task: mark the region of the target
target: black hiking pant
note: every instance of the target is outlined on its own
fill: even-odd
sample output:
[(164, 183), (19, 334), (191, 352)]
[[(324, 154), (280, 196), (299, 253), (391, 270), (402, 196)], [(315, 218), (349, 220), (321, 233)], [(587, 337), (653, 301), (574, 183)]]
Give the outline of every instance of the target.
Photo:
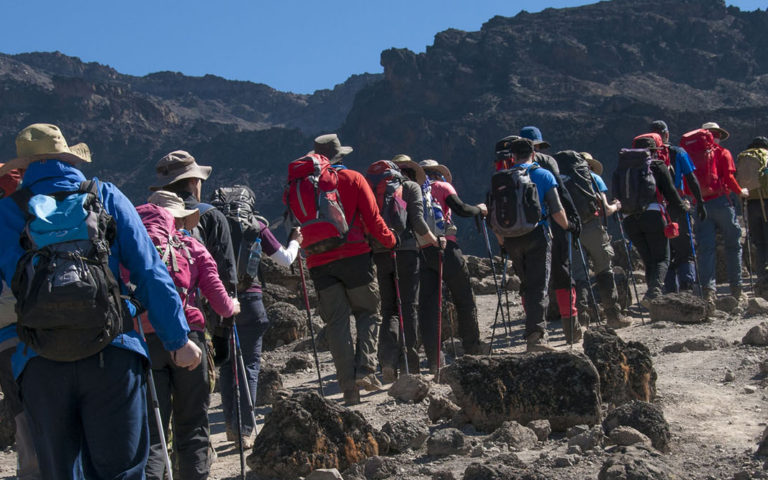
[(662, 293), (662, 283), (667, 271), (669, 260), (669, 243), (664, 233), (665, 222), (660, 211), (656, 210), (648, 210), (644, 212), (626, 217), (623, 222), (624, 231), (638, 251), (644, 263), (647, 288), (646, 298), (654, 298)]

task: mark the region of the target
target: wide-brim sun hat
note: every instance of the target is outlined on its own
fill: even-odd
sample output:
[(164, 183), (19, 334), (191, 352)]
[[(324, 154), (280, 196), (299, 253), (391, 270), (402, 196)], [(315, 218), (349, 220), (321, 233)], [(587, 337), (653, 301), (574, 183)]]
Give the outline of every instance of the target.
[(319, 136), (314, 140), (313, 150), (307, 153), (312, 154), (319, 154), (325, 156), (331, 164), (339, 163), (344, 157), (353, 151), (353, 148), (349, 146), (342, 146), (337, 134), (333, 133)]
[(207, 180), (212, 171), (212, 167), (198, 165), (194, 157), (188, 152), (181, 150), (176, 150), (165, 155), (156, 163), (155, 167), (158, 184), (149, 187), (150, 190), (155, 191), (160, 190), (167, 186), (184, 179), (197, 178), (201, 180)]
[(729, 132), (722, 128), (715, 122), (705, 122), (701, 127), (702, 129), (707, 130), (714, 133), (717, 132), (721, 141), (726, 140), (729, 136)]
[(402, 154), (398, 154), (393, 157), (391, 161), (397, 165), (401, 169), (410, 169), (414, 171), (416, 178), (416, 182), (422, 185), (426, 182), (427, 178), (423, 168), (417, 163), (412, 160), (408, 155)]
[(426, 159), (419, 162), (419, 165), (423, 168), (425, 172), (430, 171), (430, 170), (439, 172), (445, 180), (445, 181), (452, 184), (452, 175), (449, 169), (445, 166), (440, 164), (436, 160), (430, 159)]
[(184, 227), (191, 230), (198, 225), (200, 218), (200, 213), (198, 209), (186, 209), (183, 199), (176, 194), (171, 192), (160, 190), (151, 194), (146, 202), (157, 205), (166, 209), (177, 219), (184, 219)]
[(603, 165), (588, 152), (580, 152), (580, 155), (585, 158), (591, 169), (598, 175), (602, 175), (603, 171)]
[(16, 157), (5, 163), (0, 169), (0, 176), (14, 169), (25, 169), (33, 162), (50, 159), (59, 160), (72, 165), (91, 162), (91, 153), (89, 148), (84, 142), (69, 146), (60, 130), (56, 125), (41, 123), (36, 123), (26, 127), (16, 136)]

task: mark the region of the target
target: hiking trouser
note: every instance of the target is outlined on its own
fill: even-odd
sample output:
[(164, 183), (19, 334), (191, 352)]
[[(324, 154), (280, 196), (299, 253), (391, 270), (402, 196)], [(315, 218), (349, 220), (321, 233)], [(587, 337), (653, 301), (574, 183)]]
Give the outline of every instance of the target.
[(535, 332), (546, 333), (546, 312), (549, 301), (548, 294), (549, 277), (552, 253), (552, 242), (548, 226), (540, 225), (531, 232), (520, 237), (505, 237), (504, 246), (509, 255), (515, 272), (521, 281), (520, 292), (526, 316), (525, 334), (526, 338)]
[[(693, 291), (696, 282), (694, 257), (691, 242), (691, 231), (689, 230), (688, 215), (683, 211), (681, 214), (673, 217), (673, 221), (678, 223), (679, 236), (669, 240), (670, 248), (670, 262), (664, 284), (664, 292)], [(693, 228), (692, 222), (690, 227)]]
[(735, 210), (727, 195), (723, 195), (714, 199), (705, 202), (707, 213), (707, 220), (696, 222), (696, 233), (701, 284), (704, 289), (714, 290), (716, 286), (715, 270), (716, 254), (716, 229), (720, 230), (724, 241), (728, 281), (731, 287), (741, 287), (742, 283), (741, 272), (742, 259), (741, 228), (737, 222)]
[(596, 219), (583, 225), (579, 239), (587, 264), (586, 269), (582, 260), (582, 256), (578, 249), (577, 245), (574, 245), (573, 262), (573, 276), (576, 284), (578, 308), (579, 312), (592, 312), (590, 301), (590, 280), (586, 275), (585, 270), (588, 274), (590, 259), (597, 280), (601, 303), (606, 309), (615, 306), (617, 302), (616, 287), (613, 279), (612, 260), (614, 253), (610, 237), (600, 220)]
[[(200, 365), (192, 371), (176, 365), (172, 362), (171, 353), (164, 349), (157, 334), (150, 334), (146, 336), (164, 432), (167, 438), (172, 413), (173, 417), (173, 449), (180, 479), (204, 479), (208, 477), (210, 462), (208, 457), (209, 427), (207, 412), (209, 405), (209, 391), (206, 349), (203, 332), (191, 331), (188, 335), (190, 341), (197, 345), (203, 353)], [(163, 448), (152, 408), (149, 409), (150, 451), (146, 469), (146, 478), (160, 480), (164, 479), (165, 465)], [(151, 396), (148, 395), (148, 402), (151, 407)]]
[(10, 344), (10, 340), (2, 343), (7, 346), (0, 351), (0, 390), (2, 390), (7, 411), (15, 419), (15, 439), (18, 463), (17, 474), (17, 480), (31, 480), (41, 478), (39, 467), (27, 416), (23, 410), (23, 405), (19, 393), (19, 388), (13, 376), (11, 365), (11, 356), (15, 353), (17, 341)]
[[(459, 246), (454, 241), (448, 241), (443, 254), (443, 281), (451, 295), (456, 309), (458, 328), (458, 334), (462, 341), (465, 351), (474, 351), (479, 341), (479, 331), (476, 306), (467, 266)], [(439, 275), (439, 248), (432, 246), (421, 249), (423, 260), (420, 273), (419, 312), (419, 324), (426, 355), (430, 367), (435, 366), (437, 358), (438, 321), (439, 309), (438, 301)]]
[(638, 251), (644, 263), (647, 288), (645, 298), (653, 299), (662, 293), (662, 281), (665, 276), (669, 261), (669, 244), (664, 232), (665, 222), (660, 211), (654, 210), (646, 210), (645, 212), (628, 216), (623, 221), (624, 230), (627, 236)]
[[(373, 272), (370, 253), (345, 258), (310, 269), (310, 275), (317, 290), (320, 316), (326, 325), (326, 335), (334, 362), (340, 387), (343, 392), (356, 391), (355, 380), (376, 371), (378, 330), (380, 322), (378, 286)], [(350, 315), (354, 315), (356, 323), (357, 339), (353, 340), (350, 328)]]
[[(396, 369), (404, 364), (401, 355), (402, 350), (400, 344), (401, 339), (393, 260), (390, 252), (383, 252), (372, 255), (376, 266), (377, 276), (381, 299), (381, 312), (382, 322), (379, 336), (378, 355), (381, 366)], [(419, 373), (419, 357), (416, 347), (418, 339), (418, 321), (419, 271), (420, 257), (418, 251), (397, 251), (397, 263), (405, 339), (405, 343), (410, 373)]]
[(29, 360), (19, 379), (25, 412), (28, 416), (43, 480), (64, 480), (88, 478), (132, 480), (142, 480), (149, 449), (148, 411), (146, 397), (146, 359), (138, 353), (110, 345), (97, 354), (74, 362), (58, 362), (37, 356)]
[[(236, 318), (236, 324), (243, 360), (245, 366), (247, 383), (243, 378), (243, 372), (238, 370), (240, 389), (240, 410), (242, 425), (242, 435), (249, 436), (255, 428), (250, 408), (255, 406), (257, 396), (258, 380), (261, 362), (263, 338), (270, 325), (262, 299), (262, 293), (254, 292), (248, 292), (237, 295), (242, 309)], [(237, 416), (235, 411), (234, 382), (232, 366), (232, 361), (237, 361), (236, 352), (230, 352), (226, 360), (220, 365), (219, 376), (225, 426), (237, 433)], [(249, 390), (253, 404), (249, 407), (246, 394), (246, 384)]]
[[(570, 270), (568, 233), (554, 222), (550, 229), (552, 240), (552, 256), (550, 278), (550, 285), (554, 293), (561, 319), (567, 319), (577, 314), (576, 309), (576, 295), (573, 291), (574, 284)], [(573, 257), (578, 256), (578, 251)]]
[[(768, 271), (766, 271), (766, 256), (768, 253), (768, 221), (763, 215), (763, 208), (768, 214), (768, 200), (753, 199), (747, 201), (747, 218), (748, 222), (750, 239), (754, 247), (751, 252), (752, 270), (756, 273), (758, 285), (765, 289), (768, 285)], [(761, 202), (764, 204), (761, 209)]]

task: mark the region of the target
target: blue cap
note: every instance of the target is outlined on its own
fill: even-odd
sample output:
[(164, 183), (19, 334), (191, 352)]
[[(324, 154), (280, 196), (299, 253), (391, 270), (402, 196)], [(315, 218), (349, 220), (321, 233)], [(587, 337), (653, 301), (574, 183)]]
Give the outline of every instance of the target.
[(521, 137), (526, 138), (532, 141), (534, 145), (540, 148), (549, 148), (550, 146), (549, 142), (544, 141), (541, 132), (539, 128), (535, 126), (526, 126), (521, 129), (519, 135)]

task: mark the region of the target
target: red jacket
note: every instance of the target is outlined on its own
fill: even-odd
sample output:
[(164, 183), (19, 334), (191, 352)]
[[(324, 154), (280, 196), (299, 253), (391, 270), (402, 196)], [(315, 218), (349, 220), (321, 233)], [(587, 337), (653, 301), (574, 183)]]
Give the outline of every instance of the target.
[(370, 248), (366, 239), (366, 233), (381, 243), (384, 247), (389, 249), (394, 247), (396, 242), (395, 238), (380, 215), (375, 197), (363, 175), (353, 170), (343, 169), (338, 171), (338, 183), (337, 187), (349, 229), (346, 243), (338, 248), (317, 254), (311, 255), (307, 258), (307, 267), (312, 268), (345, 258), (361, 255), (370, 252)]

